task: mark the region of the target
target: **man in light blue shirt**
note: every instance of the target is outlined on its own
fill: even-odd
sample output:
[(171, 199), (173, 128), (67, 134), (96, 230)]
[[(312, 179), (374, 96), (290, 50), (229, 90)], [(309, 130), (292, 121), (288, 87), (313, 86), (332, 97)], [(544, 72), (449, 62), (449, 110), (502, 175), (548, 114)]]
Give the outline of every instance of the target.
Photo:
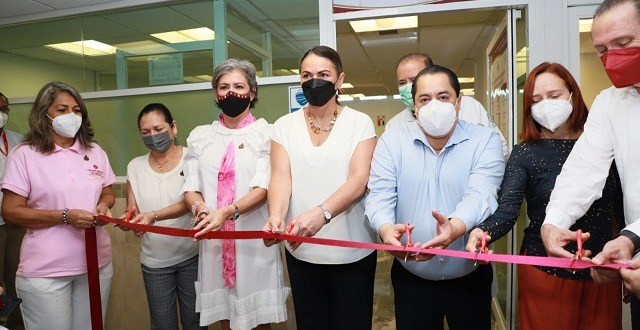
[[(455, 74), (447, 68), (434, 65), (423, 69), (416, 77), (412, 90), (418, 120), (389, 130), (382, 135), (375, 149), (368, 186), (370, 191), (366, 201), (366, 214), (373, 229), (378, 232), (384, 243), (394, 245), (404, 245), (404, 223), (412, 223), (412, 241), (427, 242), (422, 247), (447, 248), (464, 251), (466, 234), (494, 212), (497, 207), (497, 194), (504, 172), (504, 161), (499, 134), (494, 130), (457, 120), (459, 110), (460, 85)], [(404, 261), (406, 256), (397, 254), (391, 272), (396, 308), (396, 325), (398, 329), (441, 328), (445, 315), (450, 329), (489, 329), (491, 316), (491, 287), (492, 273), (490, 265), (476, 267), (472, 261), (444, 257), (418, 256), (418, 260)]]

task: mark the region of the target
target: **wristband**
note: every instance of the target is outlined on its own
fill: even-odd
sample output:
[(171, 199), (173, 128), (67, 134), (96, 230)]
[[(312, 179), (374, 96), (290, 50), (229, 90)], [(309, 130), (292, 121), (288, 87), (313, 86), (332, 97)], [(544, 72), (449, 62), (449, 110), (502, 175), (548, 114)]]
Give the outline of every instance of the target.
[(238, 206), (234, 203), (232, 204), (231, 204), (234, 208), (234, 214), (232, 220), (234, 221), (238, 219), (240, 214), (239, 211), (239, 210)]
[(199, 200), (195, 202), (194, 202), (191, 208), (191, 212), (194, 216), (198, 216), (196, 214), (196, 208), (200, 205), (204, 204), (203, 201)]
[(62, 211), (61, 219), (62, 218), (63, 223), (67, 225), (69, 224), (67, 218), (67, 213), (69, 210), (70, 209), (66, 208)]

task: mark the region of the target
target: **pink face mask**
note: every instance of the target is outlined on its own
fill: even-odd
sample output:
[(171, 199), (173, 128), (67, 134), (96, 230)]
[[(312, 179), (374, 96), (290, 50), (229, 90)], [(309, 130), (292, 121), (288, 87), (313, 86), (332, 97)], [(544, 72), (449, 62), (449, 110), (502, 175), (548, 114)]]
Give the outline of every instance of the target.
[(602, 61), (607, 74), (615, 87), (619, 88), (628, 87), (640, 83), (640, 47), (629, 47), (629, 48), (609, 50), (601, 57), (601, 61)]

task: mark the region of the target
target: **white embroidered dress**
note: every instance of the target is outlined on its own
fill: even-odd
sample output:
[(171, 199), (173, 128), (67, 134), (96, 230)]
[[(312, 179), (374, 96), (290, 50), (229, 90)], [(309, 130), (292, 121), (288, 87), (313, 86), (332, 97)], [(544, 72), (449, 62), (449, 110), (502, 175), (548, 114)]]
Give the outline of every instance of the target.
[[(251, 329), (261, 324), (278, 323), (287, 320), (285, 300), (291, 291), (284, 285), (282, 261), (279, 246), (265, 247), (262, 240), (236, 240), (236, 266), (237, 274), (235, 287), (226, 288), (222, 273), (222, 240), (203, 240), (200, 244), (198, 281), (195, 283), (197, 296), (196, 311), (200, 313), (200, 325), (205, 326), (221, 320), (230, 320), (231, 329)], [(271, 126), (262, 118), (247, 126), (239, 129), (228, 129), (216, 121), (210, 125), (198, 126), (190, 134), (187, 140), (189, 150), (185, 158), (185, 182), (182, 192), (196, 191), (201, 192), (208, 207), (213, 211), (217, 206), (218, 172), (221, 160), (229, 143), (233, 141), (236, 147), (235, 182), (236, 202), (247, 194), (255, 187), (267, 189), (270, 176), (270, 137)], [(268, 215), (266, 203), (250, 213), (242, 214), (236, 221), (235, 227), (237, 231), (259, 230), (263, 227)]]

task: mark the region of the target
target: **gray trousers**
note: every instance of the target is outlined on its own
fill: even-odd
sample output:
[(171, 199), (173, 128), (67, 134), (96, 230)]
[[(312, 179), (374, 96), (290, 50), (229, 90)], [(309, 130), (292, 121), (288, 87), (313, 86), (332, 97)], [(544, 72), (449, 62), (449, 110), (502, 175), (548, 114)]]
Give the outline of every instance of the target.
[(204, 329), (199, 326), (199, 314), (195, 310), (196, 295), (194, 282), (197, 280), (198, 264), (198, 257), (197, 256), (180, 263), (169, 267), (161, 268), (150, 268), (142, 265), (142, 270), (147, 296), (150, 314), (151, 329), (178, 330), (178, 319), (176, 301), (180, 309), (180, 319), (183, 330), (196, 330)]

